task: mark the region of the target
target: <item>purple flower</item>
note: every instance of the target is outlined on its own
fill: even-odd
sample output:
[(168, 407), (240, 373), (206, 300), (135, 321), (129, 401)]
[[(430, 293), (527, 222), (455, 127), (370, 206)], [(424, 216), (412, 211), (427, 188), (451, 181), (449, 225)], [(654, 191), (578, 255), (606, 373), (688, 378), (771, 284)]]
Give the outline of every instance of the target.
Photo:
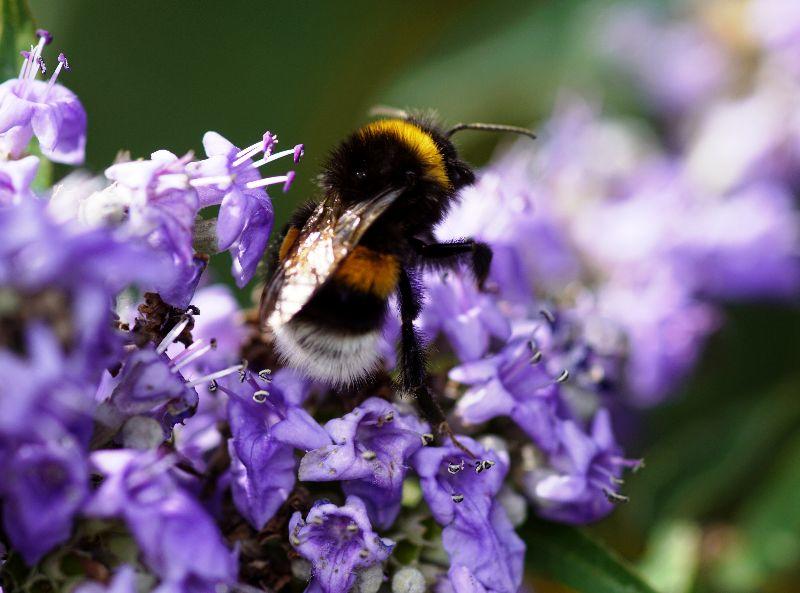
[(19, 77), (0, 84), (0, 152), (4, 152), (15, 158), (20, 157), (34, 134), (38, 138), (42, 155), (53, 161), (77, 166), (83, 162), (86, 140), (86, 113), (76, 95), (56, 82), (62, 70), (70, 68), (63, 54), (58, 55), (58, 64), (48, 82), (35, 79), (39, 71), (45, 72), (45, 66), (40, 54), (50, 38), (49, 34), (40, 36), (39, 43), (29, 52), (24, 52), (24, 61)]
[(328, 502), (317, 502), (304, 520), (298, 511), (290, 519), (289, 530), (290, 542), (301, 556), (312, 563), (313, 580), (307, 591), (317, 587), (325, 593), (345, 593), (352, 588), (356, 580), (358, 571), (386, 561), (395, 543), (379, 536), (372, 530), (364, 503), (357, 496), (348, 496), (345, 505), (340, 507)]
[(468, 425), (481, 424), (499, 416), (511, 417), (541, 448), (549, 449), (555, 445), (555, 427), (558, 402), (558, 385), (542, 361), (542, 352), (534, 339), (517, 339), (510, 342), (499, 354), (453, 368), (448, 375), (451, 379), (471, 386), (458, 401), (456, 411), (460, 419)]
[(475, 576), (466, 566), (452, 564), (447, 574), (447, 578), (439, 582), (436, 589), (436, 593), (487, 593), (486, 589)]
[(173, 427), (173, 436), (176, 450), (193, 466), (195, 470), (202, 473), (208, 470), (208, 464), (214, 454), (223, 442), (223, 436), (219, 429), (220, 423), (225, 420), (227, 399), (209, 384), (201, 384), (194, 387), (199, 396), (198, 405), (194, 414), (189, 422), (179, 423)]
[(99, 583), (93, 582), (86, 582), (78, 586), (73, 593), (137, 593), (136, 582), (136, 575), (134, 569), (128, 565), (124, 565), (117, 569), (109, 585), (105, 586)]
[(496, 500), (492, 505), (488, 519), (488, 523), (474, 524), (467, 521), (456, 521), (445, 527), (442, 533), (443, 546), (450, 556), (450, 564), (468, 566), (479, 582), (485, 586), (488, 591), (515, 593), (521, 585), (525, 550), (525, 544), (516, 534), (502, 506)]
[(191, 364), (199, 367), (202, 372), (234, 364), (240, 360), (239, 351), (248, 333), (244, 323), (244, 315), (231, 289), (224, 285), (218, 284), (198, 289), (192, 302), (200, 312), (195, 318), (195, 323), (192, 332), (195, 342), (204, 345), (217, 344), (200, 358), (195, 359)]
[(255, 445), (249, 456), (242, 450), (247, 466), (237, 453), (236, 441), (231, 439), (228, 444), (231, 461), (230, 473), (233, 499), (237, 509), (256, 529), (261, 529), (275, 514), (288, 497), (295, 485), (296, 463), (292, 447), (274, 441), (267, 443), (258, 443), (254, 434), (248, 434), (238, 442), (242, 442), (249, 436)]
[(487, 450), (468, 437), (459, 437), (460, 441), (471, 451), (477, 455), (478, 459), (472, 459), (462, 450), (452, 444), (442, 447), (423, 447), (413, 456), (413, 465), (420, 478), (423, 493), (435, 519), (442, 525), (447, 525), (455, 520), (464, 519), (484, 520), (488, 517), (493, 500), (501, 488), (508, 464), (505, 453), (498, 454), (492, 450)]
[(142, 552), (146, 563), (166, 584), (192, 583), (211, 589), (216, 585), (236, 583), (237, 565), (234, 555), (224, 544), (219, 529), (200, 503), (178, 484), (172, 473), (172, 459), (160, 458), (152, 452), (137, 452), (129, 450), (108, 450), (95, 452), (91, 459), (96, 469), (104, 476), (104, 480), (87, 504), (84, 511), (90, 517), (106, 518), (121, 517), (127, 524)]
[[(597, 203), (584, 208), (576, 218), (572, 231), (576, 243), (609, 282), (633, 281), (643, 283), (670, 270), (689, 294), (726, 299), (788, 296), (796, 293), (800, 287), (800, 260), (795, 249), (800, 245), (799, 215), (786, 189), (774, 182), (753, 182), (727, 195), (716, 195), (699, 189), (698, 184), (685, 174), (678, 163), (663, 162), (645, 170), (627, 192), (616, 200)], [(606, 230), (600, 236), (596, 231), (598, 225)]]
[(0, 487), (0, 495), (3, 501), (3, 519), (5, 530), (14, 548), (19, 551), (28, 564), (34, 564), (47, 552), (70, 536), (74, 516), (78, 511), (88, 493), (88, 467), (79, 443), (67, 433), (62, 433), (58, 440), (51, 432), (44, 439), (15, 444), (4, 451), (2, 435), (0, 438), (0, 464), (4, 478)]
[(151, 159), (121, 163), (109, 167), (105, 173), (108, 178), (116, 183), (106, 190), (120, 197), (121, 202), (128, 205), (128, 216), (123, 227), (125, 236), (144, 238), (153, 248), (166, 254), (172, 259), (175, 272), (169, 280), (156, 286), (157, 290), (165, 300), (179, 308), (186, 307), (191, 299), (202, 269), (194, 258), (193, 243), (193, 225), (200, 205), (198, 196), (186, 171), (189, 156), (180, 158), (164, 149), (151, 154)]
[(343, 481), (344, 493), (357, 495), (367, 508), (372, 522), (381, 528), (390, 528), (400, 511), (402, 485), (406, 472), (406, 460), (422, 446), (421, 435), (428, 430), (414, 416), (400, 414), (392, 404), (384, 400), (372, 397), (341, 418), (331, 420), (324, 426), (329, 436), (325, 444), (307, 453), (300, 462), (299, 479), (303, 481)]
[(329, 440), (326, 433), (306, 411), (299, 407), (298, 395), (304, 396), (306, 383), (287, 370), (280, 370), (271, 381), (267, 372), (257, 375), (247, 372), (243, 381), (231, 380), (218, 388), (228, 395), (228, 415), (232, 436), (229, 445), (232, 461), (232, 489), (234, 502), (239, 510), (256, 529), (261, 529), (288, 497), (295, 484), (295, 469), (294, 448), (305, 450), (321, 446)]
[(525, 546), (515, 533), (503, 508), (495, 499), (501, 488), (508, 469), (507, 454), (485, 449), (472, 439), (459, 437), (462, 443), (478, 456), (475, 460), (454, 445), (421, 448), (414, 457), (414, 466), (419, 476), (424, 497), (436, 521), (444, 526), (442, 542), (451, 559), (451, 564), (466, 566), (485, 589), (506, 593), (515, 593), (521, 582)]
[(610, 282), (600, 288), (596, 297), (596, 316), (610, 321), (623, 331), (627, 345), (625, 373), (629, 401), (640, 406), (650, 406), (662, 401), (695, 364), (708, 336), (719, 325), (719, 314), (715, 308), (691, 297), (682, 283), (668, 273), (655, 276), (643, 282)]
[[(233, 259), (232, 273), (239, 287), (243, 287), (253, 276), (267, 244), (274, 220), (272, 204), (265, 190), (268, 186), (278, 184), (283, 185), (283, 191), (288, 191), (294, 177), (294, 173), (262, 179), (257, 168), (282, 157), (291, 155), (297, 163), (303, 153), (303, 145), (298, 145), (291, 149), (272, 154), (272, 149), (278, 138), (266, 132), (263, 140), (241, 151), (217, 132), (207, 132), (202, 140), (208, 159), (192, 164), (189, 169), (197, 178), (195, 182), (200, 196), (202, 207), (219, 204), (220, 208), (217, 224), (218, 247), (220, 251), (229, 250)], [(251, 158), (262, 151), (265, 157), (255, 162)]]
[(530, 155), (525, 151), (507, 156), (494, 167), (483, 172), (477, 183), (464, 189), (460, 195), (460, 202), (437, 229), (436, 234), (439, 239), (448, 240), (471, 236), (489, 243), (494, 253), (490, 275), (491, 283), (498, 288), (502, 297), (527, 304), (531, 300), (533, 288), (539, 284), (559, 288), (578, 277), (579, 264), (547, 203), (551, 197), (537, 195), (540, 189), (531, 179)]
[(23, 200), (36, 199), (30, 188), (36, 174), (40, 160), (32, 155), (15, 161), (0, 161), (0, 207), (16, 204)]
[(448, 274), (441, 275), (432, 273), (425, 276), (426, 300), (418, 322), (423, 333), (431, 341), (441, 332), (447, 337), (457, 356), (463, 361), (477, 360), (488, 351), (492, 339), (504, 342), (510, 335), (510, 327), (507, 319), (500, 311), (495, 300), (488, 295), (480, 292), (471, 277), (464, 278), (460, 275)]
[(599, 49), (614, 59), (615, 65), (621, 66), (630, 73), (641, 88), (656, 105), (671, 113), (698, 109), (719, 94), (732, 76), (730, 57), (708, 30), (692, 22), (658, 22), (654, 12), (638, 7), (624, 6), (611, 11), (597, 41)]
[[(47, 216), (43, 204), (37, 201), (28, 201), (0, 211), (0, 290), (9, 306), (2, 315), (4, 327), (10, 328), (0, 339), (0, 361), (6, 376), (27, 374), (28, 379), (19, 383), (27, 387), (14, 398), (0, 398), (0, 405), (3, 409), (0, 431), (21, 436), (43, 415), (55, 418), (59, 426), (65, 427), (83, 443), (87, 443), (91, 429), (94, 391), (103, 371), (117, 361), (122, 348), (122, 335), (112, 328), (112, 300), (121, 289), (132, 283), (148, 283), (168, 270), (143, 246), (117, 241), (104, 230), (81, 231), (53, 223)], [(150, 266), (142, 267), (141, 261), (149, 261)]]
[[(230, 289), (222, 285), (215, 285), (199, 289), (191, 303), (200, 311), (196, 316), (192, 333), (194, 340), (189, 352), (182, 353), (180, 345), (176, 344), (167, 349), (167, 354), (174, 358), (179, 356), (184, 361), (183, 372), (198, 376), (235, 365), (240, 359), (239, 351), (246, 336), (243, 315)], [(205, 383), (194, 386), (200, 395), (198, 409), (190, 422), (174, 426), (175, 446), (194, 466), (198, 471), (205, 471), (208, 457), (222, 442), (222, 436), (217, 428), (218, 423), (227, 419), (226, 406), (227, 399), (219, 392), (210, 390)]]
[(698, 200), (683, 216), (681, 237), (667, 247), (678, 271), (679, 277), (701, 295), (724, 299), (755, 299), (769, 297), (792, 297), (800, 291), (800, 213), (796, 210), (792, 196), (786, 188), (770, 183), (754, 183), (722, 199), (714, 200)]
[(759, 38), (766, 47), (778, 50), (786, 50), (791, 56), (796, 51), (800, 42), (800, 10), (795, 3), (782, 0), (755, 0), (749, 4), (749, 15), (752, 20), (752, 26)]
[[(217, 367), (212, 372), (200, 363), (204, 355), (213, 350), (214, 344), (196, 340), (188, 347), (178, 352), (172, 347), (174, 353), (171, 358), (167, 352), (191, 321), (191, 316), (187, 314), (173, 327), (155, 348), (148, 346), (132, 350), (122, 362), (122, 370), (113, 378), (107, 376), (98, 393), (98, 400), (103, 402), (97, 416), (109, 437), (116, 433), (127, 419), (136, 416), (146, 416), (158, 422), (162, 429), (164, 438), (169, 438), (175, 425), (194, 415), (199, 403), (196, 387), (237, 372), (243, 368), (239, 363), (222, 369)], [(134, 445), (123, 441), (126, 447), (147, 448), (146, 443)], [(140, 442), (138, 433), (132, 435), (136, 443)]]
[(116, 386), (111, 394), (109, 402), (123, 418), (136, 415), (149, 415), (160, 423), (166, 438), (170, 435), (175, 424), (192, 415), (198, 404), (198, 396), (194, 388), (187, 383), (176, 364), (164, 353), (151, 348), (135, 349), (125, 361), (123, 368), (115, 382)]
[(33, 324), (25, 333), (23, 343), (24, 353), (20, 354), (0, 348), (0, 370), (10, 385), (16, 385), (15, 389), (0, 397), (0, 442), (9, 447), (9, 454), (13, 455), (14, 443), (25, 442), (33, 435), (42, 440), (56, 440), (62, 437), (65, 431), (73, 435), (83, 445), (88, 443), (92, 430), (92, 414), (95, 408), (93, 379), (99, 376), (100, 368), (86, 366), (83, 360), (65, 355), (53, 332), (39, 324)]
[[(12, 286), (31, 291), (50, 286), (63, 290), (78, 292), (85, 288), (89, 291), (102, 290), (109, 298), (131, 284), (147, 284), (161, 281), (169, 274), (169, 269), (156, 253), (139, 243), (122, 241), (104, 229), (84, 230), (57, 224), (49, 218), (43, 203), (32, 199), (12, 208), (0, 209), (0, 284)], [(81, 300), (89, 301), (94, 306), (97, 302), (95, 297), (87, 295), (76, 301), (76, 308), (82, 308)], [(89, 319), (84, 319), (77, 327), (84, 327)], [(148, 266), (140, 265), (147, 260)], [(62, 273), (69, 268), (70, 274)]]
[[(0, 291), (9, 307), (4, 310), (2, 322), (5, 329), (0, 344), (0, 368), (5, 378), (18, 386), (11, 397), (0, 397), (0, 467), (8, 478), (0, 489), (3, 504), (5, 531), (30, 563), (70, 535), (72, 520), (86, 494), (88, 475), (84, 456), (93, 429), (94, 395), (103, 370), (117, 360), (122, 348), (122, 334), (113, 331), (111, 306), (114, 296), (128, 284), (155, 279), (164, 271), (148, 249), (116, 240), (103, 229), (84, 231), (53, 223), (47, 216), (42, 202), (28, 200), (0, 211)], [(143, 260), (151, 262), (148, 268), (140, 267)]]
[(618, 494), (621, 472), (626, 468), (636, 468), (641, 462), (626, 459), (621, 456), (621, 449), (614, 440), (609, 412), (603, 408), (596, 413), (588, 435), (572, 419), (561, 422), (557, 429), (559, 448), (549, 454), (546, 464), (528, 471), (524, 478), (527, 493), (537, 505), (539, 514), (547, 518), (562, 522), (580, 524), (595, 521), (607, 515), (613, 509), (613, 501), (625, 499)]

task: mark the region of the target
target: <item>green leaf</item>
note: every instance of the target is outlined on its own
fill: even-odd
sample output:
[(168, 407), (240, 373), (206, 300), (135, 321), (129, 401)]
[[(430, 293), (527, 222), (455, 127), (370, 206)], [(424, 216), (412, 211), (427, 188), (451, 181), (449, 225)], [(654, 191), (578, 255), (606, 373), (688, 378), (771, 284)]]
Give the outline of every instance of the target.
[(745, 503), (737, 518), (739, 530), (737, 541), (720, 561), (715, 571), (716, 580), (725, 591), (738, 592), (760, 590), (766, 581), (795, 568), (800, 560), (800, 505), (797, 500), (800, 489), (800, 432), (796, 434), (782, 450), (766, 479), (759, 485), (755, 495)]
[(32, 141), (29, 145), (28, 152), (33, 155), (39, 157), (39, 166), (35, 177), (31, 185), (32, 189), (38, 192), (44, 192), (51, 187), (53, 179), (54, 170), (54, 166), (52, 162), (42, 156), (40, 147), (37, 141)]
[(653, 589), (640, 578), (630, 566), (613, 552), (592, 539), (582, 531), (573, 527), (533, 519), (528, 521), (522, 529), (520, 534), (527, 544), (528, 549), (526, 557), (529, 569), (536, 575), (569, 587), (580, 593), (656, 593)]
[(642, 576), (662, 593), (689, 593), (692, 589), (699, 565), (702, 531), (696, 524), (686, 521), (671, 521), (654, 527), (649, 538), (646, 553), (639, 565)]
[(0, 0), (0, 82), (18, 76), (21, 60), (19, 52), (29, 47), (34, 38), (34, 26), (32, 17), (26, 0)]
[(746, 398), (731, 397), (731, 401), (707, 406), (714, 411), (690, 414), (674, 422), (674, 431), (661, 437), (645, 454), (647, 469), (629, 480), (626, 492), (634, 503), (628, 510), (641, 527), (674, 518), (700, 518), (711, 515), (718, 509), (732, 506), (749, 494), (747, 488), (757, 487), (759, 476), (800, 421), (800, 400), (797, 396), (798, 380), (792, 379), (768, 389), (748, 393)]

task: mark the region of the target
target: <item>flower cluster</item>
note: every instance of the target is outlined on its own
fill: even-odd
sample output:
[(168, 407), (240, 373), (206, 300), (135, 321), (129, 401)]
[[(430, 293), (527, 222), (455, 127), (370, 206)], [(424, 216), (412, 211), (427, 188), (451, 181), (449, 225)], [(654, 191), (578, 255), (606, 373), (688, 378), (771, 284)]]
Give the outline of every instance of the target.
[[(725, 300), (796, 297), (800, 290), (798, 214), (791, 201), (797, 180), (796, 129), (765, 124), (779, 102), (796, 120), (797, 70), (788, 67), (800, 28), (774, 16), (774, 1), (753, 1), (761, 59), (750, 96), (728, 97), (734, 49), (691, 25), (671, 29), (636, 11), (614, 19), (615, 61), (633, 73), (679, 136), (659, 141), (624, 122), (604, 117), (588, 103), (573, 101), (557, 110), (539, 145), (518, 144), (488, 167), (435, 232), (441, 240), (473, 236), (491, 245), (495, 255), (487, 287), (480, 291), (468, 273), (428, 273), (420, 280), (428, 297), (416, 323), (420, 334), (439, 354), (430, 383), (458, 437), (440, 439), (390, 381), (398, 319), (387, 319), (384, 366), (368, 384), (338, 393), (281, 367), (260, 334), (254, 310), (242, 310), (230, 288), (209, 282), (208, 258), (229, 251), (234, 282), (241, 288), (254, 278), (274, 225), (269, 187), (290, 188), (294, 172), (262, 178), (260, 168), (281, 159), (301, 160), (303, 144), (277, 152), (273, 133), (242, 149), (213, 131), (203, 136), (205, 158), (159, 150), (146, 159), (117, 161), (100, 178), (74, 172), (49, 189), (32, 188), (40, 157), (75, 166), (83, 161), (87, 117), (77, 97), (58, 82), (69, 64), (63, 54), (46, 82), (44, 51), (53, 38), (44, 30), (24, 57), (20, 76), (0, 85), (0, 368), (6, 380), (0, 394), (0, 551), (8, 558), (0, 586), (22, 591), (36, 579), (48, 579), (52, 590), (179, 593), (231, 590), (285, 590), (305, 584), (307, 592), (516, 593), (521, 587), (525, 546), (515, 530), (530, 514), (573, 525), (601, 519), (623, 500), (623, 475), (641, 464), (627, 456), (615, 434), (617, 409), (653, 405), (671, 394), (696, 363), (707, 336), (724, 322), (721, 305)], [(727, 137), (744, 122), (760, 117), (759, 143), (743, 146)], [(653, 52), (670, 47), (672, 77), (651, 77)], [(714, 65), (695, 78), (678, 57)], [(84, 572), (37, 569), (77, 564)], [(651, 51), (629, 50), (645, 38)]]

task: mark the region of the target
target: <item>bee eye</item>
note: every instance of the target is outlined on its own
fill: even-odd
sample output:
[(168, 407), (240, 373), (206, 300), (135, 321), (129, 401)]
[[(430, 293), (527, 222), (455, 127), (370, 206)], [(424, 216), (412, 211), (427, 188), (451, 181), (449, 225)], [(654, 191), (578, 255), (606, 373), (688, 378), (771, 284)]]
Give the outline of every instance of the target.
[(360, 181), (365, 179), (367, 175), (365, 171), (359, 169), (354, 172), (354, 175), (356, 179)]
[(411, 186), (416, 184), (417, 180), (417, 173), (411, 170), (409, 170), (405, 172), (405, 176), (407, 185)]

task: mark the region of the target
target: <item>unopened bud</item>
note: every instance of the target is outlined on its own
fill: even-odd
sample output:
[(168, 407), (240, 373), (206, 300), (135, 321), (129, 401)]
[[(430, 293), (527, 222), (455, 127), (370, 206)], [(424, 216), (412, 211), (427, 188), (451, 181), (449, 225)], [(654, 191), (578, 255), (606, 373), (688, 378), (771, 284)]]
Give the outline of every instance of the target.
[(508, 486), (504, 486), (498, 495), (497, 499), (506, 512), (509, 519), (514, 527), (518, 527), (524, 523), (527, 517), (527, 500), (521, 495)]
[(292, 560), (291, 565), (291, 570), (294, 577), (302, 581), (308, 582), (312, 576), (312, 567), (310, 562), (301, 558)]
[(425, 593), (426, 585), (424, 574), (417, 569), (412, 567), (403, 567), (394, 574), (391, 584), (392, 593)]
[(164, 440), (164, 435), (163, 430), (158, 421), (146, 416), (133, 416), (127, 420), (123, 426), (121, 435), (123, 445), (127, 448), (143, 450), (154, 449), (160, 445)]
[(366, 568), (359, 572), (354, 591), (357, 593), (377, 593), (383, 582), (384, 578), (383, 569), (381, 564), (375, 564)]

